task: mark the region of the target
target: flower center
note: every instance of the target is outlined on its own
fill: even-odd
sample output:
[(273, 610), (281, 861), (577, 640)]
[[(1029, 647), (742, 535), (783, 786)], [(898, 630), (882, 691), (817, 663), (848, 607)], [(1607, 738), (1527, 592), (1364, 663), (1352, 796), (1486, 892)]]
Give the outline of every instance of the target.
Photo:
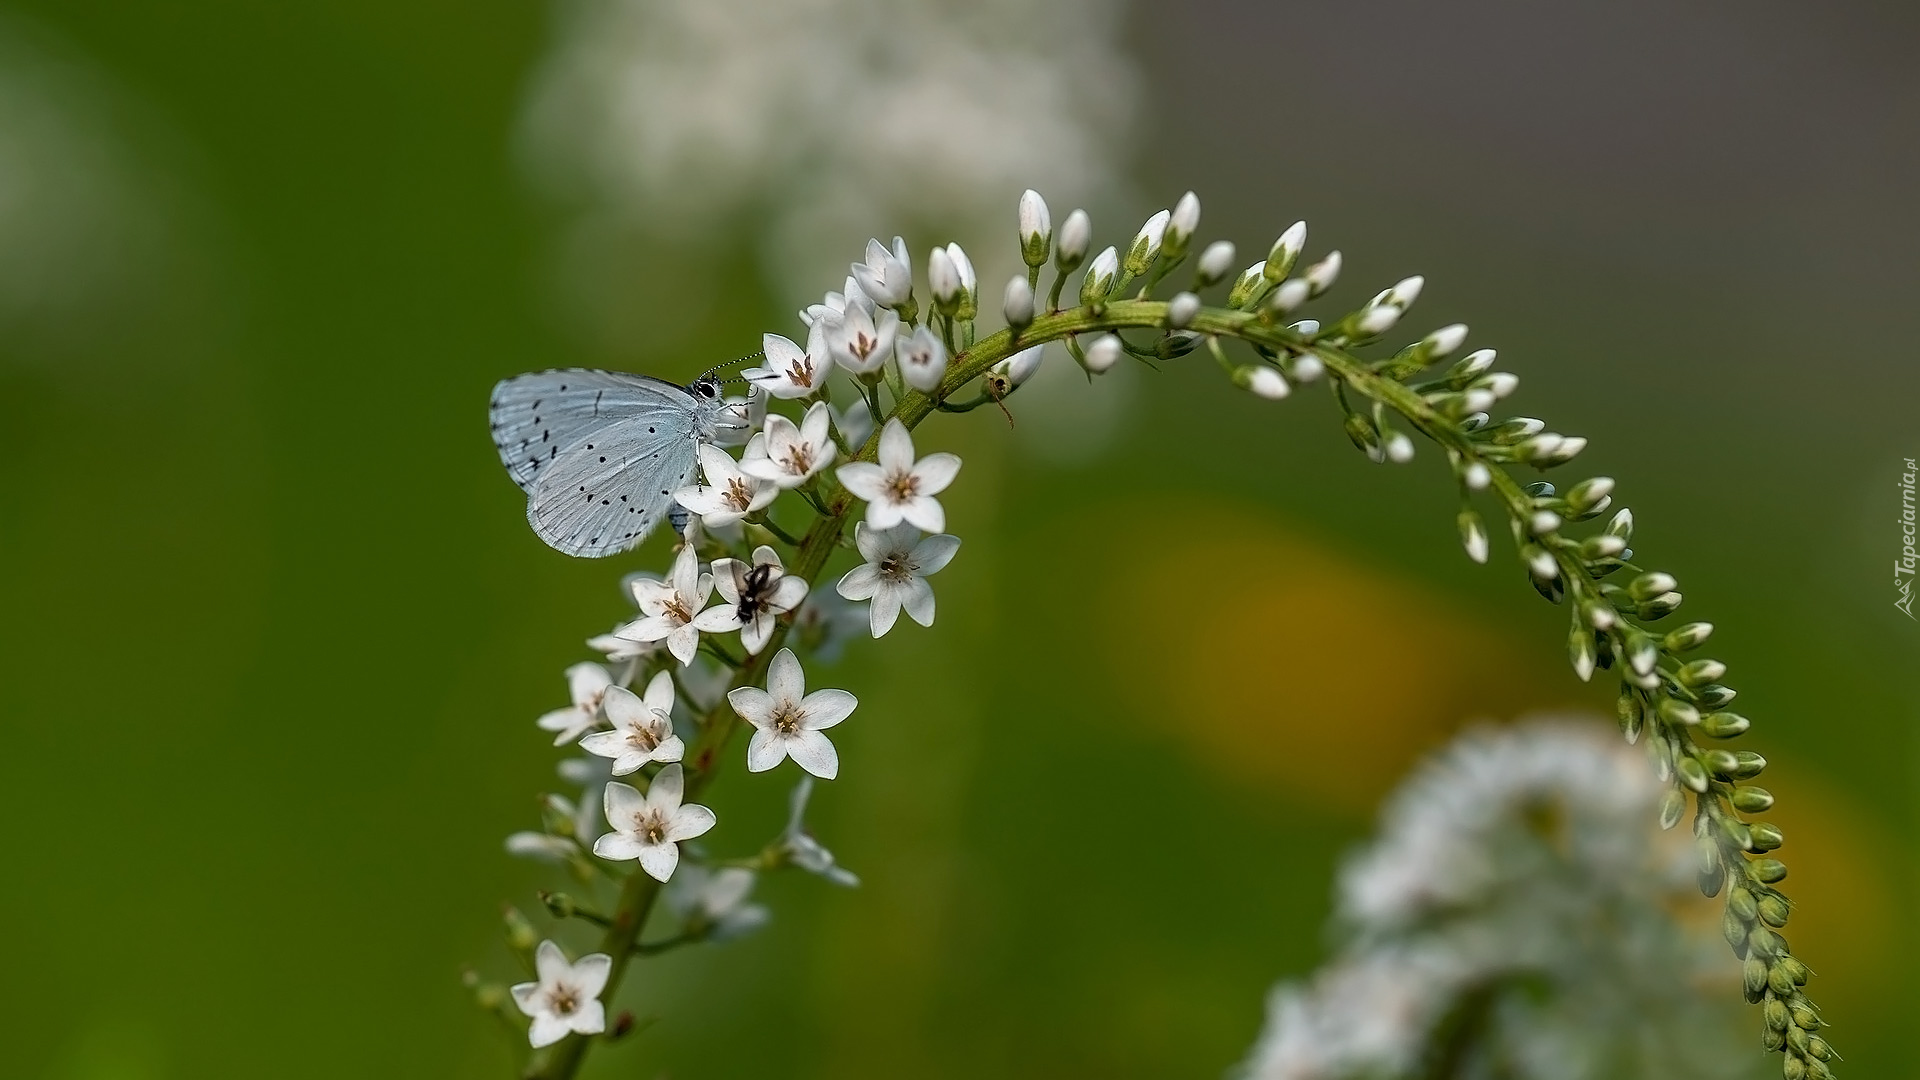
[(657, 845), (666, 842), (667, 822), (663, 814), (653, 810), (643, 810), (635, 815), (635, 831), (647, 844)]
[(910, 470), (892, 472), (885, 479), (884, 488), (895, 502), (905, 502), (916, 496), (920, 485), (919, 476)]
[(792, 445), (782, 461), (784, 470), (796, 476), (806, 475), (813, 467), (814, 455), (812, 445), (803, 442)]
[(641, 726), (629, 730), (628, 741), (634, 747), (643, 751), (650, 751), (656, 748), (661, 741), (654, 731), (651, 726)]
[(881, 560), (877, 567), (878, 572), (884, 577), (892, 581), (904, 581), (912, 577), (916, 568), (907, 554), (892, 554)]
[(878, 346), (877, 336), (871, 336), (863, 332), (856, 332), (850, 342), (850, 350), (864, 361)]
[(801, 731), (801, 721), (804, 716), (804, 712), (791, 703), (784, 703), (776, 708), (771, 719), (772, 727), (778, 734), (791, 736)]
[(676, 622), (684, 624), (692, 621), (693, 616), (684, 600), (677, 593), (665, 603), (663, 613)]
[(812, 385), (814, 374), (814, 369), (810, 355), (804, 355), (791, 362), (787, 376), (789, 380), (798, 385)]
[(724, 501), (735, 510), (743, 512), (749, 508), (753, 498), (751, 490), (745, 481), (739, 478), (735, 478), (728, 481), (727, 489), (723, 497)]
[(560, 1015), (569, 1015), (579, 1007), (579, 998), (574, 988), (563, 984), (555, 987), (549, 994), (548, 1003), (551, 1011)]

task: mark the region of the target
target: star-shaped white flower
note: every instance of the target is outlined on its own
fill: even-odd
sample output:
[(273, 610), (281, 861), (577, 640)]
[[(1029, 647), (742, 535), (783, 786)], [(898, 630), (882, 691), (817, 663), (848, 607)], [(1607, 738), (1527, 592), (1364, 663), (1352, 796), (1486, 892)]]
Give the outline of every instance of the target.
[(807, 347), (803, 349), (788, 338), (775, 334), (763, 334), (763, 364), (740, 373), (752, 384), (771, 396), (787, 399), (805, 398), (814, 394), (823, 386), (832, 369), (831, 359), (827, 352), (824, 321), (817, 321), (810, 327)]
[(559, 746), (575, 741), (599, 723), (603, 698), (608, 690), (616, 685), (615, 677), (601, 664), (586, 662), (570, 666), (566, 671), (572, 706), (547, 712), (537, 720), (538, 728), (556, 733), (554, 745)]
[(605, 696), (603, 709), (614, 730), (591, 733), (579, 742), (580, 747), (589, 753), (613, 759), (612, 775), (631, 774), (650, 762), (679, 762), (684, 754), (684, 743), (673, 731), (671, 717), (675, 688), (671, 675), (664, 671), (655, 675), (647, 687), (644, 698), (624, 688), (612, 687)]
[[(696, 448), (706, 483), (680, 489), (675, 494), (676, 501), (691, 512), (699, 515), (703, 524), (711, 528), (731, 525), (771, 504), (779, 493), (778, 486), (769, 481), (744, 473), (730, 455), (717, 447), (703, 443)], [(742, 456), (764, 455), (764, 434), (757, 434), (748, 443)]]
[(550, 940), (543, 940), (535, 951), (537, 981), (512, 985), (510, 992), (515, 1004), (532, 1020), (529, 1030), (529, 1041), (535, 1049), (555, 1043), (570, 1033), (597, 1034), (605, 1030), (604, 1006), (599, 998), (609, 978), (611, 959), (607, 954), (589, 954), (570, 964), (560, 948)]
[[(902, 608), (921, 626), (931, 626), (935, 612), (935, 596), (925, 578), (948, 565), (960, 545), (959, 538), (945, 533), (922, 537), (918, 529), (906, 523), (886, 529), (873, 529), (863, 522), (856, 524), (855, 543), (866, 563), (847, 572), (836, 585), (839, 595), (851, 600), (871, 600), (870, 627), (873, 638), (881, 637), (892, 628)], [(612, 712), (611, 696), (607, 712)]]
[(908, 337), (899, 340), (897, 347), (897, 361), (903, 381), (913, 389), (930, 394), (938, 388), (948, 366), (948, 356), (943, 340), (928, 326), (923, 324)]
[(770, 664), (767, 688), (738, 687), (727, 694), (734, 711), (756, 729), (748, 749), (749, 772), (767, 771), (789, 756), (804, 770), (825, 780), (837, 776), (838, 760), (834, 745), (820, 732), (841, 722), (858, 706), (855, 696), (843, 690), (825, 689), (804, 695), (804, 672), (791, 650), (783, 647)]
[(615, 861), (637, 859), (644, 872), (663, 882), (670, 879), (679, 861), (678, 842), (701, 836), (715, 826), (715, 814), (705, 806), (683, 803), (684, 777), (681, 765), (669, 764), (654, 777), (645, 795), (625, 783), (609, 782), (606, 787), (604, 808), (609, 826), (615, 831), (600, 836), (593, 845), (594, 854)]
[(841, 315), (822, 320), (828, 347), (835, 361), (842, 367), (855, 374), (867, 374), (878, 371), (893, 352), (900, 321), (895, 312), (883, 309), (876, 314), (863, 305), (849, 304)]
[(667, 904), (687, 925), (687, 933), (718, 942), (741, 936), (763, 925), (770, 917), (765, 906), (745, 902), (755, 883), (754, 871), (741, 867), (729, 867), (712, 872), (698, 865), (690, 865), (678, 873), (664, 895)]
[(747, 475), (770, 482), (781, 488), (796, 488), (804, 484), (831, 462), (836, 452), (831, 439), (831, 410), (823, 401), (811, 405), (798, 426), (784, 416), (768, 416), (762, 453), (744, 457), (738, 466)]
[(882, 432), (878, 449), (878, 463), (851, 462), (838, 468), (837, 477), (850, 492), (868, 503), (866, 522), (875, 528), (889, 528), (905, 520), (932, 534), (944, 531), (944, 511), (935, 496), (950, 485), (962, 464), (960, 458), (950, 453), (935, 453), (916, 460), (911, 434), (897, 418), (889, 420)]
[(904, 239), (896, 236), (891, 252), (876, 239), (870, 240), (866, 253), (866, 262), (853, 264), (851, 270), (862, 292), (880, 307), (896, 308), (911, 296), (913, 286), (910, 260)]
[(631, 579), (630, 586), (644, 617), (616, 630), (616, 635), (642, 642), (664, 641), (670, 653), (684, 665), (690, 663), (698, 647), (699, 632), (692, 622), (708, 601), (713, 589), (711, 574), (699, 572), (697, 554), (690, 543), (682, 546), (667, 580), (663, 582), (644, 578)]
[(786, 575), (780, 557), (773, 548), (763, 545), (754, 550), (752, 564), (729, 558), (716, 560), (712, 569), (716, 586), (725, 603), (706, 609), (696, 619), (696, 626), (704, 633), (740, 632), (743, 647), (749, 655), (757, 654), (766, 646), (779, 616), (796, 608), (807, 597), (808, 585), (804, 579)]

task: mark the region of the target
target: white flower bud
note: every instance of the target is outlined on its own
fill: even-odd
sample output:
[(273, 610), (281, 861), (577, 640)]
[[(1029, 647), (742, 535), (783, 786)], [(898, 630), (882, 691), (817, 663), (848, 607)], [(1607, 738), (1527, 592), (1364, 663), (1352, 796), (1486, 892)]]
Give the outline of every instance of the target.
[(1083, 305), (1092, 305), (1105, 300), (1112, 289), (1119, 269), (1119, 257), (1115, 247), (1109, 246), (1096, 256), (1086, 272), (1082, 282), (1080, 298)]
[(1162, 249), (1164, 237), (1170, 220), (1170, 211), (1164, 209), (1157, 212), (1144, 223), (1131, 242), (1125, 261), (1125, 273), (1129, 279), (1143, 274), (1158, 257)]
[(1289, 325), (1288, 329), (1304, 337), (1311, 337), (1317, 334), (1321, 328), (1320, 320), (1310, 319), (1303, 319)]
[(1310, 294), (1310, 286), (1306, 281), (1298, 279), (1290, 279), (1281, 283), (1271, 294), (1268, 303), (1273, 310), (1282, 314), (1289, 313), (1307, 300)]
[(1387, 460), (1401, 465), (1413, 459), (1415, 451), (1413, 444), (1408, 436), (1400, 432), (1393, 432), (1384, 443), (1384, 454)]
[(1561, 527), (1563, 520), (1559, 514), (1546, 510), (1541, 510), (1533, 513), (1529, 518), (1528, 525), (1529, 531), (1536, 536), (1552, 533)]
[(1382, 333), (1397, 323), (1402, 313), (1401, 309), (1388, 303), (1374, 304), (1364, 310), (1355, 325), (1357, 331), (1363, 335), (1370, 336)]
[(1468, 326), (1457, 323), (1433, 331), (1423, 340), (1429, 360), (1438, 360), (1450, 355), (1460, 347), (1468, 333)]
[(1416, 275), (1401, 280), (1389, 292), (1388, 301), (1404, 310), (1412, 305), (1417, 299), (1424, 286), (1424, 277)]
[(960, 276), (946, 248), (934, 247), (929, 254), (929, 288), (934, 298), (941, 306), (950, 308), (957, 305), (961, 290)]
[(994, 366), (993, 371), (1005, 379), (1011, 387), (1017, 387), (1026, 381), (1039, 367), (1045, 345), (1035, 345), (1014, 354)]
[(1257, 396), (1271, 400), (1278, 400), (1288, 396), (1290, 388), (1281, 373), (1267, 364), (1244, 365), (1233, 372), (1234, 384), (1248, 390)]
[(1084, 351), (1084, 362), (1086, 369), (1096, 374), (1102, 374), (1114, 367), (1122, 355), (1122, 343), (1115, 335), (1105, 334), (1098, 338)]
[(1008, 325), (1017, 329), (1022, 329), (1031, 324), (1035, 316), (1035, 297), (1025, 275), (1017, 274), (1008, 281), (1003, 300), (1003, 315)]
[(1198, 261), (1196, 277), (1199, 287), (1208, 287), (1222, 280), (1228, 272), (1236, 254), (1234, 245), (1229, 241), (1222, 240), (1211, 243), (1203, 252)]
[(1497, 372), (1483, 378), (1479, 383), (1479, 387), (1487, 390), (1495, 396), (1496, 400), (1503, 399), (1512, 394), (1518, 387), (1518, 376), (1508, 372)]
[(1483, 491), (1489, 486), (1491, 478), (1490, 470), (1485, 464), (1476, 461), (1469, 464), (1463, 472), (1462, 477), (1464, 485), (1471, 491)]
[(921, 324), (911, 336), (900, 340), (896, 350), (896, 360), (903, 381), (912, 389), (925, 393), (931, 393), (938, 388), (948, 366), (948, 355), (943, 341), (927, 324)]
[(1309, 353), (1298, 357), (1292, 362), (1291, 373), (1295, 380), (1303, 383), (1315, 381), (1324, 373), (1324, 362), (1316, 355)]
[[(1269, 256), (1263, 266), (1263, 272), (1268, 281), (1277, 283), (1286, 278), (1304, 247), (1308, 227), (1304, 221), (1298, 221), (1284, 231), (1271, 248)], [(1315, 289), (1315, 293), (1323, 291), (1323, 287)], [(1337, 258), (1337, 252), (1329, 258)]]
[(1190, 324), (1201, 308), (1200, 298), (1192, 292), (1180, 292), (1168, 304), (1167, 322), (1168, 328), (1183, 329)]
[(1036, 190), (1028, 189), (1020, 197), (1018, 209), (1018, 228), (1023, 258), (1028, 267), (1036, 267), (1046, 264), (1052, 235), (1052, 227), (1049, 209), (1043, 197)]
[(1343, 260), (1340, 252), (1336, 250), (1331, 252), (1319, 262), (1309, 267), (1305, 273), (1305, 279), (1311, 287), (1311, 295), (1318, 296), (1332, 287), (1339, 275)]
[(959, 277), (961, 290), (966, 295), (977, 294), (977, 278), (973, 265), (961, 246), (956, 243), (949, 243), (946, 247), (947, 253)]
[(1177, 202), (1171, 213), (1166, 232), (1166, 247), (1173, 253), (1183, 252), (1197, 230), (1201, 215), (1201, 205), (1195, 192), (1189, 190)]
[(1091, 241), (1091, 228), (1090, 219), (1084, 210), (1076, 209), (1070, 213), (1060, 229), (1056, 254), (1060, 268), (1064, 271), (1078, 267), (1085, 258)]
[(854, 279), (862, 292), (876, 304), (890, 308), (902, 304), (912, 293), (912, 277), (909, 265), (901, 256), (905, 251), (904, 241), (896, 238), (896, 249), (891, 251), (881, 245), (878, 240), (870, 240), (866, 254), (867, 262), (853, 264), (851, 268)]
[(1259, 292), (1264, 285), (1263, 270), (1265, 262), (1257, 262), (1244, 269), (1230, 289), (1227, 302), (1230, 307), (1241, 308), (1247, 305)]

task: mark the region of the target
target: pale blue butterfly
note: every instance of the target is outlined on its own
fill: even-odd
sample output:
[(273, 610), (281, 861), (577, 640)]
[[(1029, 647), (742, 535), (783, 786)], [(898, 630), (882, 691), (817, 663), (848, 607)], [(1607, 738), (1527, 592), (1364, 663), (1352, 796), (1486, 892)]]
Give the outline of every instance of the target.
[(587, 369), (560, 369), (517, 376), (498, 383), (491, 394), (490, 421), (494, 443), (511, 477), (528, 495), (528, 521), (544, 542), (569, 555), (593, 558), (616, 554), (639, 545), (659, 522), (677, 509), (673, 494), (693, 481), (698, 446), (741, 424), (721, 395), (719, 381), (709, 372), (685, 387), (649, 376)]

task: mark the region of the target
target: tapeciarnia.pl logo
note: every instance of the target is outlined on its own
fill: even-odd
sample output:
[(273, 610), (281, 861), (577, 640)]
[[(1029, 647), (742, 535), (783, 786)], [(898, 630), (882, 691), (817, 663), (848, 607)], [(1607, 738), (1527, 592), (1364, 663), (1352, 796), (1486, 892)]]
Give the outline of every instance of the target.
[(1916, 618), (1913, 609), (1913, 591), (1916, 569), (1916, 520), (1915, 495), (1916, 473), (1920, 473), (1916, 466), (1916, 459), (1906, 458), (1900, 480), (1902, 507), (1899, 523), (1902, 535), (1901, 555), (1895, 562), (1895, 583), (1898, 596), (1894, 605), (1912, 619)]

